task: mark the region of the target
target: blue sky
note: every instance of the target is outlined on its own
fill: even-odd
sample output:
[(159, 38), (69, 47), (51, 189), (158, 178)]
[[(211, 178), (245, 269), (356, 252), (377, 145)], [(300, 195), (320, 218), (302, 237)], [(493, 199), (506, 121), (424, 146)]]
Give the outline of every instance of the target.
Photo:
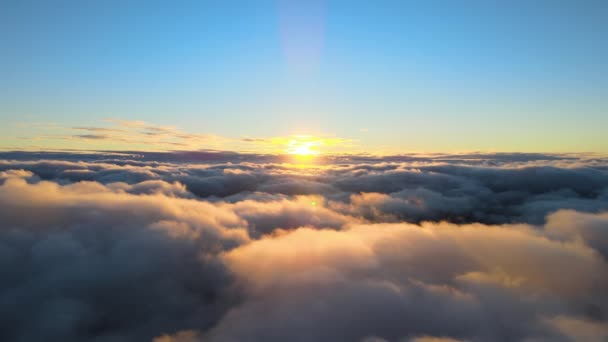
[[(75, 137), (72, 127), (114, 127), (105, 119), (136, 120), (193, 134), (212, 135), (228, 139), (278, 137), (299, 134), (343, 138), (370, 152), (402, 153), (413, 151), (486, 151), (608, 152), (608, 140), (604, 136), (608, 121), (608, 2), (602, 1), (460, 1), (205, 1), (180, 2), (108, 1), (5, 1), (0, 4), (0, 146), (4, 148), (78, 148), (83, 139), (57, 139), (53, 136)], [(109, 146), (110, 135), (84, 144), (96, 149)], [(133, 148), (113, 141), (112, 148)], [(199, 140), (193, 148), (209, 148)]]

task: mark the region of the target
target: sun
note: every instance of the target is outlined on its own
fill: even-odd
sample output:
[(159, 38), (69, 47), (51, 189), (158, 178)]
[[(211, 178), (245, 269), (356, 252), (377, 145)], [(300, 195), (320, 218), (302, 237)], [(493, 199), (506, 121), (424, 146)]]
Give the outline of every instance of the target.
[(289, 150), (288, 148), (288, 153), (303, 156), (307, 156), (318, 155), (320, 151), (313, 150), (314, 146), (311, 142), (307, 142), (307, 143), (294, 144), (294, 146), (290, 146)]
[(304, 136), (290, 140), (286, 152), (290, 154), (303, 157), (310, 157), (315, 156), (321, 153), (316, 149), (321, 143), (320, 141), (311, 139), (308, 137)]

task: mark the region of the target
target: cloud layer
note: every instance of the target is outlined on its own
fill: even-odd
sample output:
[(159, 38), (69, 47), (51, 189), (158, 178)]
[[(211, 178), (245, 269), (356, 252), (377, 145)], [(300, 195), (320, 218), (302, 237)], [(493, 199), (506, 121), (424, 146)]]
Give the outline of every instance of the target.
[(594, 156), (515, 154), (485, 154), (378, 157), (327, 157), (320, 163), (304, 167), (274, 156), (213, 153), (9, 153), (0, 156), (0, 339), (14, 341), (74, 340), (91, 341), (541, 341), (604, 340), (608, 334), (608, 161)]

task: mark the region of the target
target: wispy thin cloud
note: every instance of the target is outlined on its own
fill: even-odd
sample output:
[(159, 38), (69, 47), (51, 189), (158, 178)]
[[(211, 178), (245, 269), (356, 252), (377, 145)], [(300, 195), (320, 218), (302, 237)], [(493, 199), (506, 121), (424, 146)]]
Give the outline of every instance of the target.
[(76, 127), (71, 127), (72, 129), (77, 130), (87, 131), (96, 132), (126, 132), (126, 130), (117, 128), (97, 127), (86, 127), (78, 126)]
[[(55, 124), (32, 124), (36, 131), (30, 131), (29, 135), (21, 134), (22, 139), (45, 141), (49, 147), (53, 146), (52, 141), (64, 141), (63, 147), (92, 150), (97, 149), (171, 150), (207, 150), (212, 149), (216, 150), (280, 154), (307, 147), (313, 151), (326, 154), (341, 153), (351, 153), (357, 148), (357, 142), (352, 139), (342, 138), (333, 136), (295, 135), (268, 137), (227, 137), (211, 134), (200, 134), (188, 132), (176, 127), (157, 125), (143, 121), (108, 118), (100, 125), (77, 126), (65, 127)], [(74, 146), (65, 146), (69, 140)]]

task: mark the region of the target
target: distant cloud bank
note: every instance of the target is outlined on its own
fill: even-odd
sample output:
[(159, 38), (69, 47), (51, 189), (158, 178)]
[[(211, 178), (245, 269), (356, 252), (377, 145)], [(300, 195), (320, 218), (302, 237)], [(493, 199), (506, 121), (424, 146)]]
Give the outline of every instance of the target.
[(0, 340), (13, 341), (335, 341), (604, 341), (608, 334), (608, 159), (590, 155), (500, 154), (417, 155), (384, 157), (350, 156), (318, 158), (314, 165), (298, 165), (281, 156), (211, 152), (140, 153), (3, 152), (0, 156)]

